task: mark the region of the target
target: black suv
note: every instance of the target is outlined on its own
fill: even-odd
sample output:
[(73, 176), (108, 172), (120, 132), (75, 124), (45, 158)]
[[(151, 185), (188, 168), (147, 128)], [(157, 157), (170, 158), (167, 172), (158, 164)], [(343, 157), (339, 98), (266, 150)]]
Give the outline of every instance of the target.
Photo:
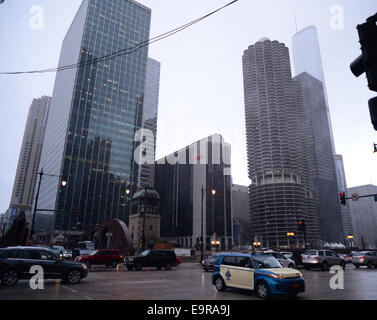
[(149, 250), (143, 252), (137, 256), (130, 256), (125, 258), (125, 264), (130, 271), (134, 269), (140, 271), (144, 267), (156, 267), (159, 271), (163, 266), (166, 270), (170, 270), (172, 267), (177, 265), (177, 261), (176, 256), (174, 251), (170, 250), (160, 250), (155, 249)]
[(0, 249), (0, 278), (3, 285), (10, 286), (15, 285), (19, 279), (30, 279), (34, 274), (30, 273), (31, 267), (38, 265), (42, 267), (44, 272), (44, 279), (61, 279), (69, 283), (75, 284), (87, 276), (87, 267), (81, 263), (77, 263), (69, 261), (63, 261), (50, 249), (38, 247), (10, 247), (6, 248)]

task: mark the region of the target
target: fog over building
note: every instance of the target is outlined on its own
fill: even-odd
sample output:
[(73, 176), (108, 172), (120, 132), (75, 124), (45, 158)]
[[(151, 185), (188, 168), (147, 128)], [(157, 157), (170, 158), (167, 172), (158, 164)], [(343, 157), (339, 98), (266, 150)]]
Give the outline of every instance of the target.
[(331, 146), (333, 154), (335, 154), (335, 146), (332, 128), (330, 111), (329, 106), (324, 72), (317, 29), (315, 26), (309, 26), (297, 32), (293, 37), (292, 46), (292, 50), (294, 65), (295, 76), (305, 72), (311, 75), (321, 81), (323, 85), (327, 111), (327, 119), (330, 132)]
[[(118, 218), (127, 222), (129, 211), (129, 204), (125, 191), (128, 185), (137, 186), (138, 167), (134, 160), (134, 133), (141, 128), (148, 52), (148, 45), (137, 51), (97, 63), (86, 63), (120, 49), (132, 47), (149, 39), (150, 31), (151, 10), (133, 0), (83, 0), (81, 5), (63, 41), (59, 63), (59, 67), (84, 62), (80, 67), (57, 72), (40, 167), (46, 172), (60, 177), (44, 177), (41, 186), (38, 209), (55, 211), (54, 229), (63, 234), (67, 230), (72, 233), (81, 232), (106, 220)], [(62, 178), (68, 183), (65, 187), (61, 185)]]

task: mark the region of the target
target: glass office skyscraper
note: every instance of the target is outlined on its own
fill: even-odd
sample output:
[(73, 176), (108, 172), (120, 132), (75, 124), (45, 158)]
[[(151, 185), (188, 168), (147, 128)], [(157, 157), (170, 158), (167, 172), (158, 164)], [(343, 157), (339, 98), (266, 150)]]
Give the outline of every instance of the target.
[(311, 75), (322, 82), (324, 89), (327, 111), (327, 119), (330, 130), (331, 145), (333, 154), (335, 154), (335, 147), (330, 114), (325, 79), (321, 54), (317, 30), (315, 26), (309, 26), (294, 34), (292, 41), (292, 49), (294, 64), (295, 76), (305, 72)]
[[(232, 186), (230, 173), (231, 167), (230, 163), (231, 147), (220, 135), (216, 134), (196, 142), (174, 153), (156, 161), (155, 172), (155, 188), (160, 196), (160, 233), (161, 237), (166, 238), (181, 247), (192, 248), (197, 244), (197, 240), (201, 235), (201, 228), (203, 227), (204, 248), (211, 249), (211, 241), (215, 239), (219, 241), (221, 249), (232, 248), (233, 225), (231, 203), (231, 190)], [(203, 188), (203, 212), (201, 206), (202, 202), (201, 188)], [(217, 190), (214, 197), (211, 193), (212, 189)], [(202, 211), (203, 213), (203, 224), (202, 221)]]
[[(55, 211), (54, 230), (83, 231), (92, 226), (107, 220), (119, 218), (127, 222), (129, 210), (125, 190), (129, 183), (136, 185), (138, 168), (134, 160), (134, 133), (141, 127), (143, 107), (145, 78), (148, 53), (148, 46), (129, 54), (123, 54), (115, 58), (91, 64), (91, 60), (116, 52), (122, 49), (134, 47), (149, 39), (151, 14), (150, 9), (132, 0), (84, 0), (81, 5), (63, 42), (59, 64), (59, 67), (82, 62), (80, 67), (57, 72), (45, 142), (42, 154), (40, 167), (47, 173), (60, 176), (60, 178), (45, 176), (42, 180), (38, 209)], [(67, 184), (64, 188), (59, 181), (67, 180)]]
[[(158, 110), (159, 102), (160, 76), (161, 63), (148, 57), (146, 76), (144, 96), (143, 121), (143, 129), (148, 130), (153, 134), (151, 141), (147, 141), (144, 143), (149, 145), (145, 146), (149, 149), (151, 159), (151, 163), (147, 164), (141, 164), (139, 172), (139, 186), (149, 186), (153, 187), (154, 183), (153, 178), (153, 173), (154, 167), (153, 162), (155, 161), (157, 129)], [(145, 150), (140, 150), (141, 154)]]
[(321, 240), (328, 242), (344, 242), (342, 221), (341, 216), (336, 173), (331, 145), (331, 136), (327, 120), (326, 103), (322, 81), (305, 72), (293, 78), (300, 86), (302, 90), (302, 104), (304, 108), (305, 118), (305, 131), (306, 143), (308, 146), (310, 165), (305, 167), (311, 177), (316, 205)]

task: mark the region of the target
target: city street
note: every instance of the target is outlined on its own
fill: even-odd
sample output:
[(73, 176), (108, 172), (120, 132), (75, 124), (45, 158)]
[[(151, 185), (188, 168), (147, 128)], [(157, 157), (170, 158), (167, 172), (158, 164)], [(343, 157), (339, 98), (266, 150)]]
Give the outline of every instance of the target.
[[(134, 271), (128, 271), (122, 266), (117, 271), (100, 267), (93, 267), (87, 278), (82, 280), (78, 285), (68, 285), (58, 281), (45, 281), (45, 288), (41, 290), (31, 290), (28, 281), (23, 280), (13, 287), (0, 286), (0, 299), (20, 300), (27, 299), (50, 300), (95, 300), (99, 299), (110, 300), (128, 299), (149, 300), (259, 300), (252, 292), (231, 290), (218, 293), (211, 283), (211, 273), (206, 273), (201, 270), (198, 264), (190, 263), (184, 263), (170, 271), (151, 269), (147, 269), (140, 272)], [(299, 295), (296, 300), (329, 300), (333, 299), (342, 300), (360, 299), (365, 300), (377, 299), (377, 269), (370, 269), (364, 268), (356, 269), (351, 265), (347, 265), (344, 281), (344, 290), (330, 290), (329, 282), (333, 274), (318, 270), (309, 271), (301, 269), (306, 282), (306, 292)]]

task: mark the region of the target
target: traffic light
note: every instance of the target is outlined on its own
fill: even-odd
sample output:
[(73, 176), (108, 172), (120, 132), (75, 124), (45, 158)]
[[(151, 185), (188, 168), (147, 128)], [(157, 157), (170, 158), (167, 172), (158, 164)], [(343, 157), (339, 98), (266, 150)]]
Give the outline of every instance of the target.
[[(362, 24), (357, 26), (361, 47), (362, 53), (351, 65), (351, 71), (357, 78), (365, 72), (367, 77), (369, 89), (377, 92), (377, 21), (377, 14), (374, 15), (368, 18), (366, 22)], [(377, 97), (369, 100), (369, 106), (372, 123), (377, 132)]]
[(340, 194), (340, 200), (342, 205), (346, 205), (346, 199), (345, 194), (346, 193), (342, 192)]
[(299, 220), (298, 223), (298, 230), (302, 232), (305, 232), (306, 229), (305, 220)]

